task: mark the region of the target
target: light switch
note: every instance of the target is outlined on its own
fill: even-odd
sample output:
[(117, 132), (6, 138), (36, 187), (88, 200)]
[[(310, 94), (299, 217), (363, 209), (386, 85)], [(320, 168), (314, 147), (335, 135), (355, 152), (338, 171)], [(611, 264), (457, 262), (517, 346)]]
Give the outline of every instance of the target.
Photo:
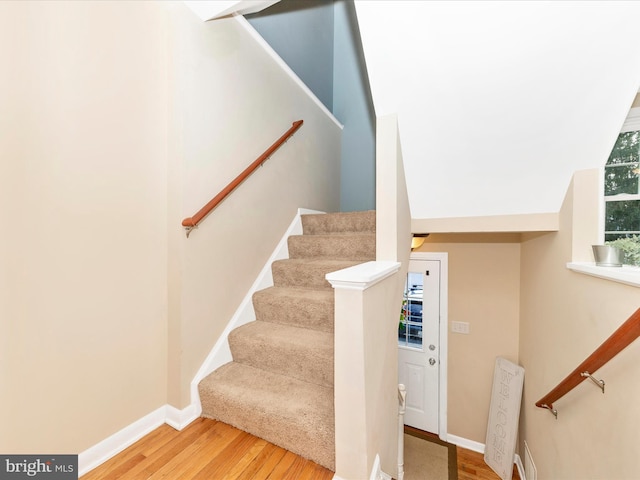
[(451, 329), (453, 333), (468, 334), (470, 333), (470, 324), (467, 322), (452, 321), (451, 325)]

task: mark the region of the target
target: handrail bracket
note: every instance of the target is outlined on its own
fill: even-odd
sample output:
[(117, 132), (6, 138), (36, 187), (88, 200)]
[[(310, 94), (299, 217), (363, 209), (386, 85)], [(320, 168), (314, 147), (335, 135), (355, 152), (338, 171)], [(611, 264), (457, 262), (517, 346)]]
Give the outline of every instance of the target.
[(553, 414), (556, 420), (557, 420), (558, 414), (558, 410), (549, 405), (545, 404), (542, 404), (537, 406), (547, 409)]
[(191, 231), (197, 228), (197, 225), (193, 225), (195, 226), (185, 226), (186, 237), (189, 238)]
[(593, 383), (601, 389), (603, 394), (605, 393), (605, 381), (603, 380), (598, 380), (593, 377), (588, 371), (586, 371), (579, 374), (583, 377), (589, 378)]

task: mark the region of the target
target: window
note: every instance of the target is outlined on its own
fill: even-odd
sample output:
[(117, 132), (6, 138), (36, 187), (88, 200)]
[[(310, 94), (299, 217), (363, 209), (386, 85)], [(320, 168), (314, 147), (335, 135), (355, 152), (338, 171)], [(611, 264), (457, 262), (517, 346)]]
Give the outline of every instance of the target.
[(422, 321), (423, 299), (423, 280), (422, 273), (408, 272), (404, 290), (403, 303), (398, 332), (399, 345), (404, 346), (416, 347), (418, 348), (422, 346), (422, 334), (423, 328)]
[(625, 263), (640, 266), (640, 108), (633, 108), (629, 115), (605, 166), (604, 179), (605, 223), (605, 243), (620, 247), (625, 253)]

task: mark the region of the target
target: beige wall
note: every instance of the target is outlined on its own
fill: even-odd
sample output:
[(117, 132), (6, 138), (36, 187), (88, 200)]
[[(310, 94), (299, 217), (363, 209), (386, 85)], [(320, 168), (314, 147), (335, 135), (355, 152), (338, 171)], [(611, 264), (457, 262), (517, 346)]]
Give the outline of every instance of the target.
[[(557, 421), (548, 411), (537, 408), (534, 404), (576, 367), (640, 306), (640, 292), (637, 288), (572, 272), (565, 267), (566, 263), (574, 259), (580, 242), (574, 234), (574, 226), (590, 223), (595, 230), (598, 223), (598, 210), (583, 208), (599, 196), (599, 185), (593, 180), (597, 170), (576, 175), (561, 210), (561, 227), (558, 233), (539, 236), (525, 236), (522, 246), (522, 272), (520, 360), (526, 371), (520, 433), (520, 439), (529, 445), (540, 479), (637, 479), (640, 465), (637, 447), (640, 442), (640, 389), (638, 365), (640, 358), (640, 342), (636, 341), (594, 375), (606, 381), (606, 394), (586, 381), (553, 405), (559, 412)], [(585, 184), (593, 187), (589, 190), (584, 188)]]
[[(520, 276), (520, 253), (519, 234), (431, 234), (417, 251), (426, 252), (448, 252), (449, 281), (448, 288), (449, 341), (448, 346), (448, 434), (485, 444), (486, 431), (495, 359), (500, 356), (517, 363), (518, 355)], [(451, 332), (452, 321), (469, 322), (471, 334), (465, 335)]]
[[(170, 226), (171, 255), (181, 258), (171, 278), (181, 290), (172, 297), (169, 346), (171, 365), (181, 364), (180, 370), (173, 370), (169, 386), (169, 401), (180, 409), (190, 402), (189, 384), (300, 207), (326, 211), (339, 210), (340, 129), (256, 42), (234, 17), (201, 23), (182, 3), (172, 5), (170, 15), (173, 100), (171, 117), (179, 124), (172, 148), (172, 162), (180, 173), (169, 182), (180, 208), (173, 210)], [(182, 219), (193, 214), (260, 155), (298, 119), (305, 120), (300, 130), (229, 197), (187, 239), (179, 225)]]
[(154, 2), (0, 2), (0, 173), (2, 225), (0, 260), (2, 275), (2, 335), (9, 345), (0, 352), (2, 363), (9, 365), (8, 379), (0, 386), (3, 400), (0, 451), (7, 453), (77, 453), (166, 403), (167, 296), (166, 239), (167, 196), (166, 109), (167, 92), (164, 18)]
[(637, 426), (640, 422), (638, 371), (640, 344), (636, 341), (596, 373), (596, 377), (606, 380), (606, 393), (585, 382), (553, 405), (560, 411), (558, 420), (545, 410), (535, 407), (535, 403), (579, 364), (640, 306), (638, 288), (571, 272), (565, 267), (568, 261), (588, 261), (590, 245), (598, 240), (600, 176), (597, 169), (576, 173), (561, 210), (559, 231), (554, 233), (502, 234), (432, 234), (419, 251), (443, 251), (449, 253), (449, 321), (470, 321), (471, 335), (449, 334), (449, 434), (484, 443), (494, 357), (499, 354), (525, 367), (525, 380), (520, 426), (518, 451), (523, 457), (525, 440), (531, 451), (540, 479), (636, 479), (640, 464), (636, 451), (640, 436)]
[[(0, 452), (81, 452), (168, 402), (180, 409), (189, 403), (189, 383), (299, 207), (336, 211), (339, 204), (339, 126), (327, 119), (233, 19), (200, 23), (181, 2), (0, 2), (0, 159), (0, 218), (4, 227), (0, 242), (0, 286), (2, 322)], [(298, 134), (277, 153), (187, 240), (180, 225), (299, 118), (306, 122)]]

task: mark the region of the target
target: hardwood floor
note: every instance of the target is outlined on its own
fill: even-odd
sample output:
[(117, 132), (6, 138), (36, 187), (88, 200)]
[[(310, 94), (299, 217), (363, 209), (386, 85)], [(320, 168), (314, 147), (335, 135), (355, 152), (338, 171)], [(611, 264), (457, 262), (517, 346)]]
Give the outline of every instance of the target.
[(179, 433), (167, 425), (163, 425), (119, 454), (82, 477), (82, 480), (154, 480), (158, 479), (175, 480), (265, 480), (296, 479), (313, 480), (329, 480), (333, 478), (332, 472), (314, 463), (247, 433), (236, 429), (226, 424), (209, 419), (199, 418)]
[[(247, 433), (223, 423), (203, 418), (199, 418), (179, 433), (167, 425), (163, 425), (103, 464), (80, 478), (84, 480), (238, 480), (332, 480), (334, 473), (314, 463)], [(457, 447), (458, 480), (499, 480), (498, 476), (483, 462), (483, 455)], [(519, 480), (516, 468), (513, 479)]]
[[(484, 461), (484, 455), (473, 451), (458, 447), (457, 448), (458, 480), (500, 480), (500, 478)], [(519, 472), (514, 464), (513, 473), (513, 480), (520, 480)]]

